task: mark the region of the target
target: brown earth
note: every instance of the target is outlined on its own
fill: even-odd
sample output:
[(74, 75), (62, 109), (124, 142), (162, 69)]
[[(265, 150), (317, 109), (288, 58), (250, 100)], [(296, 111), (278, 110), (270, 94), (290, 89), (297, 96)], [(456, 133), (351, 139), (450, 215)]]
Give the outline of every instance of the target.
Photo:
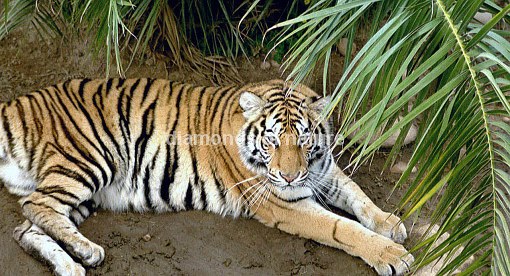
[[(89, 275), (167, 275), (182, 274), (201, 275), (205, 274), (220, 275), (303, 274), (334, 275), (375, 275), (374, 271), (360, 259), (352, 257), (341, 251), (267, 227), (254, 220), (225, 218), (209, 213), (196, 211), (159, 214), (115, 213), (100, 211), (80, 226), (84, 235), (105, 248), (107, 257), (100, 267), (88, 270)], [(0, 43), (0, 100), (5, 101), (20, 95), (70, 78), (85, 77), (105, 77), (105, 64), (90, 53), (87, 40), (82, 39), (73, 43), (48, 42), (40, 38), (31, 26), (26, 26), (12, 33)], [(24, 252), (12, 238), (12, 230), (24, 220), (15, 196), (8, 194), (6, 189), (0, 183), (0, 275), (49, 275), (51, 270)], [(392, 211), (402, 191), (398, 191), (386, 202), (387, 195), (398, 178), (397, 174), (381, 173), (384, 156), (380, 154), (373, 161), (356, 172), (353, 178), (379, 206), (388, 211)], [(127, 73), (127, 77), (158, 77), (205, 84), (208, 81), (177, 71), (168, 75), (164, 63), (150, 60), (140, 65), (133, 65)], [(279, 78), (278, 68), (263, 70), (259, 68), (260, 60), (255, 59), (253, 65), (243, 64), (240, 69), (242, 79), (249, 82)], [(347, 158), (343, 157), (339, 163), (346, 164)], [(310, 85), (314, 87), (314, 79)]]

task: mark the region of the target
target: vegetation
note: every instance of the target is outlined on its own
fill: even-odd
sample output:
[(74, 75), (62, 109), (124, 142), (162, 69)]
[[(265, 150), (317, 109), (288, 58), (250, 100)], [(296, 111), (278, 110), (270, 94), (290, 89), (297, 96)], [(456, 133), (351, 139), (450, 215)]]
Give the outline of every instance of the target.
[[(400, 131), (399, 139), (388, 156), (387, 166), (394, 162), (402, 146), (403, 139), (413, 122), (419, 122), (419, 133), (409, 165), (396, 187), (408, 182), (410, 186), (401, 201), (405, 220), (419, 213), (425, 202), (435, 198), (438, 202), (430, 220), (440, 225), (439, 231), (416, 245), (411, 251), (419, 253), (415, 268), (428, 264), (445, 255), (447, 260), (440, 273), (449, 274), (473, 255), (475, 259), (462, 274), (469, 274), (475, 271), (496, 275), (510, 275), (510, 124), (510, 46), (508, 29), (510, 5), (489, 0), (338, 0), (272, 1), (178, 1), (173, 2), (140, 0), (80, 1), (4, 1), (2, 20), (0, 26), (0, 39), (24, 21), (31, 20), (44, 34), (66, 34), (69, 27), (78, 24), (94, 35), (98, 45), (105, 45), (108, 61), (112, 52), (121, 74), (120, 51), (128, 49), (136, 57), (145, 54), (147, 47), (158, 53), (171, 53), (174, 63), (200, 71), (215, 63), (230, 69), (233, 59), (222, 59), (219, 55), (233, 58), (243, 54), (250, 55), (272, 49), (276, 59), (283, 59), (283, 66), (295, 82), (303, 81), (316, 67), (322, 68), (325, 91), (327, 80), (338, 83), (331, 93), (333, 100), (323, 113), (327, 117), (335, 110), (340, 113), (339, 131), (344, 137), (352, 134), (354, 138), (342, 145), (341, 152), (351, 151), (354, 155), (351, 167), (355, 168), (370, 158), (390, 135)], [(343, 69), (330, 67), (333, 49), (341, 38), (347, 38), (347, 52), (356, 53), (353, 58), (347, 53)], [(482, 11), (492, 13), (492, 19), (483, 25), (474, 19), (475, 14)], [(358, 52), (352, 47), (354, 39), (362, 36), (369, 37)], [(330, 70), (344, 70), (339, 80), (330, 77)], [(450, 237), (438, 245), (433, 242), (446, 231)], [(419, 167), (415, 177), (411, 178), (411, 168)], [(451, 253), (460, 249), (461, 253), (456, 256)]]
[[(143, 60), (149, 49), (154, 53), (168, 56), (173, 64), (203, 75), (217, 83), (224, 81), (239, 81), (235, 67), (235, 58), (241, 55), (253, 55), (261, 52), (263, 35), (268, 26), (296, 15), (307, 7), (303, 4), (270, 1), (260, 5), (250, 5), (250, 1), (234, 1), (216, 0), (212, 1), (190, 0), (171, 1), (155, 0), (112, 0), (104, 1), (92, 0), (84, 1), (76, 0), (68, 1), (64, 0), (42, 1), (33, 0), (21, 1), (4, 0), (3, 5), (2, 20), (0, 20), (0, 40), (13, 29), (25, 22), (31, 22), (41, 34), (50, 37), (80, 35), (85, 33), (94, 38), (96, 52), (105, 52), (107, 76), (110, 71), (111, 64), (115, 64), (119, 75), (124, 75), (126, 65), (122, 63), (121, 52), (125, 51), (131, 53), (131, 60)], [(283, 45), (276, 49), (277, 60), (282, 58)], [(249, 8), (251, 16), (245, 16)], [(269, 43), (266, 48), (273, 44)]]

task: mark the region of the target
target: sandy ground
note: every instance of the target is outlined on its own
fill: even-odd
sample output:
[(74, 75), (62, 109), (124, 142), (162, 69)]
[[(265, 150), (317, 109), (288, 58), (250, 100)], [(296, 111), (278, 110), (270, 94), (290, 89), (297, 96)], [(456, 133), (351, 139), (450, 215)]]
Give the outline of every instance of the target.
[[(299, 274), (330, 275), (376, 275), (361, 259), (352, 257), (342, 251), (331, 248), (266, 227), (254, 220), (225, 218), (210, 213), (194, 211), (177, 213), (155, 214), (113, 213), (100, 210), (97, 215), (90, 218), (79, 228), (84, 235), (106, 249), (106, 260), (100, 267), (88, 270), (89, 275), (201, 275), (205, 274), (218, 275), (259, 275), (263, 274), (276, 275)], [(4, 101), (38, 88), (76, 77), (104, 77), (104, 64), (100, 62), (88, 51), (87, 41), (78, 41), (70, 45), (57, 42), (48, 43), (41, 39), (33, 29), (28, 26), (13, 33), (0, 43), (0, 100)], [(0, 183), (0, 275), (50, 275), (48, 268), (24, 252), (11, 237), (14, 227), (24, 221), (16, 197), (9, 194)], [(388, 203), (385, 199), (399, 175), (389, 173), (379, 174), (384, 159), (382, 154), (374, 159), (370, 166), (364, 166), (352, 177), (376, 203), (388, 211), (392, 211), (402, 191), (397, 191)], [(208, 81), (201, 79), (194, 79), (192, 75), (176, 72), (169, 75), (163, 63), (150, 60), (140, 65), (134, 65), (128, 72), (128, 77), (159, 77), (203, 83)], [(248, 82), (271, 79), (279, 76), (278, 69), (260, 70), (256, 60), (253, 68), (245, 64), (241, 69), (241, 77)], [(345, 156), (340, 162), (346, 164)]]

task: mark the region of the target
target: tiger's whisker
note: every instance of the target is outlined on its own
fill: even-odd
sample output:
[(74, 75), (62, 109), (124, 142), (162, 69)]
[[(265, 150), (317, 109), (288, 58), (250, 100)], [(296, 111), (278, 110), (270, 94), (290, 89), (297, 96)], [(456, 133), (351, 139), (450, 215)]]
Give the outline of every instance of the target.
[[(322, 197), (323, 196), (325, 196), (322, 191), (318, 190), (318, 191), (312, 187), (308, 186), (312, 191), (317, 199), (319, 200), (322, 205), (331, 211), (331, 210), (328, 205), (328, 204), (325, 203)], [(322, 194), (318, 194), (318, 192), (320, 193)]]
[[(243, 192), (238, 198), (236, 203), (238, 207), (241, 206), (243, 206), (246, 202), (253, 194), (251, 194), (246, 198), (245, 196), (251, 189), (259, 187), (264, 180), (262, 180), (258, 182), (249, 187), (245, 190)], [(244, 197), (245, 199), (245, 200), (242, 204), (241, 201)]]
[(256, 190), (254, 194), (255, 196), (254, 200), (249, 202), (249, 204), (248, 202), (250, 208), (252, 207), (256, 204), (260, 197), (262, 193), (261, 194), (261, 189), (264, 189), (265, 185), (260, 185), (260, 187)]
[(251, 194), (243, 201), (242, 205), (245, 205), (247, 202), (249, 206), (251, 201), (255, 196), (257, 196), (259, 190), (264, 186), (266, 182), (263, 180), (261, 184), (260, 182), (257, 186), (257, 187), (253, 193)]
[(241, 181), (235, 184), (231, 187), (226, 190), (229, 191), (234, 188), (241, 184), (245, 183), (258, 178), (262, 176), (264, 176), (260, 174), (255, 176), (254, 176)]
[(260, 207), (260, 206), (264, 204), (266, 200), (265, 201), (266, 195), (267, 194), (269, 193), (269, 189), (271, 188), (266, 188), (262, 197), (260, 200), (258, 205), (254, 213), (258, 213), (257, 212)]

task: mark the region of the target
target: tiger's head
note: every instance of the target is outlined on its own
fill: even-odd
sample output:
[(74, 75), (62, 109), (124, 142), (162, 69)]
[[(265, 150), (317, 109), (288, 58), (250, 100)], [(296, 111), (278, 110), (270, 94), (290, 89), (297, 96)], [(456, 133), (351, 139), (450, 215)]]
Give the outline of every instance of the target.
[(295, 87), (291, 90), (282, 82), (273, 82), (268, 85), (254, 88), (255, 91), (247, 91), (242, 93), (239, 98), (239, 103), (244, 115), (245, 122), (237, 138), (237, 142), (243, 162), (249, 169), (258, 174), (267, 177), (267, 183), (276, 191), (274, 194), (286, 200), (295, 200), (313, 195), (314, 186), (318, 176), (327, 172), (331, 156), (330, 151), (330, 128), (327, 122), (318, 120), (321, 111), (328, 102), (328, 97), (321, 98), (309, 88), (302, 85)]

